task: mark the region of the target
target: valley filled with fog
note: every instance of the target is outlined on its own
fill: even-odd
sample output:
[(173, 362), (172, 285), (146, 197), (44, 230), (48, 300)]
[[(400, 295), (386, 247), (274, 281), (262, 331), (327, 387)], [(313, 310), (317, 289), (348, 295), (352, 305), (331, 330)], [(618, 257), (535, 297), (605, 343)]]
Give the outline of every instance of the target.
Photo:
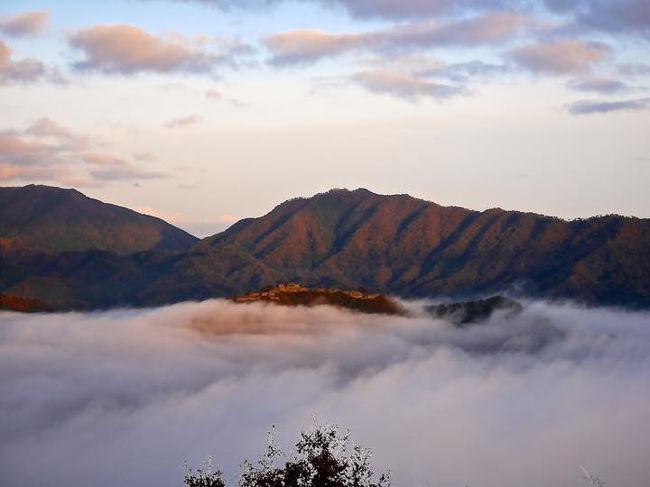
[(487, 322), (462, 328), (424, 315), (423, 303), (407, 303), (411, 317), (364, 315), (330, 307), (292, 308), (259, 304), (239, 305), (222, 299), (143, 310), (55, 314), (0, 313), (0, 484), (60, 487), (74, 485), (112, 486), (182, 486), (184, 460), (198, 466), (210, 454), (232, 483), (244, 458), (255, 460), (264, 449), (267, 431), (275, 424), (280, 445), (289, 448), (299, 431), (310, 427), (314, 421), (334, 423), (351, 432), (352, 440), (373, 450), (376, 470), (390, 470), (394, 486), (559, 487), (585, 485), (580, 465), (615, 487), (637, 487), (650, 484), (647, 456), (650, 446), (650, 313), (525, 301), (521, 314), (496, 313)]

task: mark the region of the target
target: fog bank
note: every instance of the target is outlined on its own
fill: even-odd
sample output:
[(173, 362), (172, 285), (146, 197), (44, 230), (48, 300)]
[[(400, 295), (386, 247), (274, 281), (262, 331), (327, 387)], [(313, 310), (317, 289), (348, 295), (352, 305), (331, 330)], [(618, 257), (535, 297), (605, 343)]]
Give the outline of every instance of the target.
[(289, 308), (213, 300), (148, 310), (36, 315), (0, 313), (0, 485), (66, 487), (83, 483), (94, 486), (181, 486), (185, 458), (195, 465), (211, 454), (230, 480), (236, 478), (242, 458), (256, 458), (265, 445), (265, 432), (275, 423), (282, 445), (290, 446), (299, 430), (311, 426), (314, 417), (351, 429), (352, 440), (373, 450), (377, 469), (391, 469), (394, 486), (558, 487), (583, 485), (579, 464), (595, 472), (612, 487), (637, 487), (650, 484), (647, 455), (650, 450), (650, 314), (531, 302), (515, 318), (498, 313), (486, 323), (462, 329), (421, 315), (409, 318), (362, 315), (328, 307)]

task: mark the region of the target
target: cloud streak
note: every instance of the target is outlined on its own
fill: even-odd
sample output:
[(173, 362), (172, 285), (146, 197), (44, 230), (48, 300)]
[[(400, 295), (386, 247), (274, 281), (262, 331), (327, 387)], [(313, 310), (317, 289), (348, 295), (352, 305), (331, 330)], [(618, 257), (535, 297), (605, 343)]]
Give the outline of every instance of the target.
[(506, 13), (492, 13), (467, 19), (448, 21), (431, 21), (401, 25), (389, 29), (359, 33), (329, 33), (313, 29), (298, 30), (281, 33), (270, 36), (265, 40), (266, 47), (271, 51), (272, 57), (270, 62), (275, 65), (305, 64), (314, 62), (326, 57), (336, 56), (351, 52), (387, 53), (409, 49), (418, 49), (449, 46), (475, 46), (498, 43), (512, 38), (526, 22), (526, 17), (518, 14)]
[[(302, 3), (319, 5), (336, 10), (345, 10), (351, 17), (359, 19), (374, 19), (379, 18), (397, 22), (412, 19), (423, 19), (461, 17), (470, 12), (507, 12), (520, 9), (534, 11), (547, 14), (550, 12), (559, 17), (559, 21), (565, 29), (582, 32), (606, 32), (620, 35), (650, 37), (650, 8), (646, 0), (547, 0), (539, 5), (518, 0), (324, 0), (297, 0)], [(200, 3), (213, 5), (226, 10), (241, 8), (262, 9), (274, 4), (289, 3), (284, 0), (192, 0)], [(534, 4), (536, 9), (531, 8)]]
[(165, 128), (179, 128), (191, 126), (199, 123), (204, 119), (200, 116), (196, 114), (172, 119), (164, 123)]
[(610, 47), (602, 43), (586, 42), (579, 40), (558, 40), (552, 42), (533, 44), (519, 47), (512, 50), (509, 55), (514, 62), (532, 72), (557, 75), (572, 74), (589, 72), (595, 64), (605, 59), (610, 51)]
[(611, 94), (624, 92), (629, 90), (630, 88), (627, 84), (619, 80), (607, 78), (585, 78), (579, 79), (570, 80), (566, 85), (571, 89), (577, 91), (590, 92), (594, 92), (602, 94)]
[(566, 108), (570, 114), (575, 115), (603, 114), (612, 112), (631, 111), (640, 111), (650, 109), (650, 98), (643, 98), (641, 99), (636, 99), (617, 101), (585, 100), (578, 101), (568, 104)]
[(510, 4), (516, 4), (516, 2), (467, 0), (462, 1), (446, 0), (319, 0), (321, 4), (332, 6), (344, 6), (354, 17), (363, 18), (371, 18), (375, 17), (395, 19), (432, 17), (469, 10), (488, 10), (499, 6), (508, 8)]
[(282, 445), (289, 445), (297, 429), (310, 425), (312, 416), (352, 428), (352, 438), (375, 451), (374, 463), (380, 470), (391, 468), (395, 485), (480, 485), (493, 487), (565, 485), (575, 481), (581, 464), (618, 487), (637, 487), (650, 481), (644, 456), (650, 446), (648, 427), (650, 423), (650, 315), (532, 303), (515, 317), (496, 315), (484, 325), (460, 329), (418, 314), (410, 318), (359, 315), (324, 307), (306, 309), (240, 305), (217, 300), (150, 310), (81, 314), (27, 315), (3, 314), (0, 323), (0, 413), (0, 474), (7, 485), (36, 485), (45, 471), (51, 487), (68, 486), (83, 477), (97, 487), (121, 485), (180, 485), (184, 458), (196, 465), (209, 453), (232, 479), (243, 456), (254, 459), (262, 448), (265, 430), (276, 423)]
[(421, 98), (444, 99), (460, 94), (464, 92), (462, 88), (450, 85), (435, 83), (428, 80), (418, 78), (409, 74), (395, 71), (380, 69), (359, 72), (349, 77), (350, 81), (359, 85), (369, 91), (374, 93), (390, 95), (407, 101), (414, 102)]

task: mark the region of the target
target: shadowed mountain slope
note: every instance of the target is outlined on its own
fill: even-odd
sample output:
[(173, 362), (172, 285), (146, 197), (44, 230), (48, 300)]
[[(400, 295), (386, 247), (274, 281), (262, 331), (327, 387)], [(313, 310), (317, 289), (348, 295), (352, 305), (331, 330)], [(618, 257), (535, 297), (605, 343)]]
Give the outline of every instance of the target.
[(0, 236), (6, 253), (28, 250), (35, 250), (51, 252), (68, 251), (79, 251), (91, 249), (107, 250), (123, 254), (147, 250), (175, 251), (189, 249), (198, 239), (158, 218), (141, 214), (131, 210), (92, 199), (73, 189), (64, 189), (45, 186), (30, 185), (23, 187), (10, 187), (0, 188)]

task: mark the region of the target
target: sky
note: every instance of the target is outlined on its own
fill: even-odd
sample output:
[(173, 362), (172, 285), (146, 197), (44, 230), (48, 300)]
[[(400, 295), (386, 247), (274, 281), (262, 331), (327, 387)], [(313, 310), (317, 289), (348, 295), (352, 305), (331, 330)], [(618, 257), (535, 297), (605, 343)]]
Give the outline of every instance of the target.
[(181, 486), (185, 459), (196, 468), (211, 454), (216, 468), (223, 469), (228, 485), (234, 485), (244, 457), (254, 462), (264, 449), (267, 431), (275, 424), (280, 447), (288, 451), (299, 431), (316, 423), (332, 423), (349, 432), (352, 441), (372, 450), (375, 472), (391, 471), (392, 486), (572, 487), (587, 486), (581, 467), (614, 487), (638, 487), (650, 485), (647, 453), (650, 448), (650, 313), (528, 302), (520, 314), (496, 313), (487, 323), (461, 328), (425, 316), (419, 304), (410, 303), (411, 317), (357, 314), (327, 306), (294, 308), (260, 304), (240, 305), (220, 299), (144, 310), (114, 310), (107, 312), (52, 314), (0, 313), (0, 454), (0, 484), (37, 486), (68, 487), (83, 478), (95, 487), (156, 485), (162, 487)]
[(650, 218), (650, 89), (650, 4), (645, 0), (460, 0), (131, 0), (127, 1), (3, 0), (0, 11), (0, 184), (14, 186), (35, 183), (77, 188), (89, 196), (159, 216), (201, 237), (218, 232), (242, 217), (262, 215), (286, 199), (343, 187), (364, 187), (381, 194), (406, 193), (444, 205), (456, 205), (480, 210), (495, 207), (524, 210), (570, 218), (613, 213)]

